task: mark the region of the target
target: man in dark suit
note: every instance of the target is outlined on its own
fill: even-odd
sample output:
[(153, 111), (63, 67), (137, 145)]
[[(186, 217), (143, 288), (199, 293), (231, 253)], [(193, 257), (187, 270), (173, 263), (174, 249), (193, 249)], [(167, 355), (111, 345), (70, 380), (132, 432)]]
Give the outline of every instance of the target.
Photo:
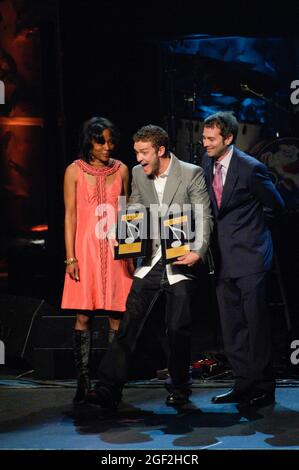
[(271, 363), (271, 345), (269, 316), (267, 310), (265, 289), (266, 273), (271, 268), (273, 250), (271, 235), (266, 218), (267, 211), (279, 211), (283, 209), (284, 202), (272, 182), (265, 166), (261, 162), (239, 150), (233, 145), (238, 133), (238, 122), (232, 114), (227, 112), (219, 112), (210, 116), (204, 121), (203, 136), (203, 144), (206, 151), (202, 163), (206, 176), (207, 185), (212, 204), (215, 221), (215, 254), (217, 282), (216, 291), (220, 315), (225, 351), (235, 377), (235, 385), (229, 392), (212, 398), (213, 403), (224, 403), (233, 402), (261, 406), (275, 402), (275, 383)]
[[(158, 126), (150, 125), (143, 127), (136, 132), (133, 138), (138, 165), (133, 168), (132, 191), (129, 201), (129, 207), (145, 207), (150, 209), (152, 219), (156, 218), (159, 212), (163, 211), (165, 215), (173, 211), (175, 206), (181, 209), (187, 205), (194, 207), (195, 227), (195, 245), (173, 263), (165, 266), (162, 260), (161, 243), (159, 233), (151, 233), (152, 245), (151, 256), (145, 258), (135, 272), (132, 287), (127, 300), (126, 309), (117, 336), (102, 360), (98, 372), (99, 381), (94, 390), (87, 395), (87, 401), (100, 405), (105, 408), (115, 408), (120, 400), (123, 387), (127, 379), (127, 375), (132, 353), (148, 316), (159, 294), (165, 292), (166, 322), (169, 350), (168, 367), (170, 378), (165, 385), (169, 393), (166, 399), (167, 405), (174, 406), (183, 405), (189, 401), (191, 381), (189, 372), (190, 360), (190, 342), (192, 327), (191, 299), (197, 287), (196, 267), (205, 257), (208, 247), (212, 223), (210, 204), (203, 170), (197, 166), (179, 160), (169, 149), (169, 138), (167, 132)], [(196, 206), (201, 207), (203, 211), (197, 211)]]

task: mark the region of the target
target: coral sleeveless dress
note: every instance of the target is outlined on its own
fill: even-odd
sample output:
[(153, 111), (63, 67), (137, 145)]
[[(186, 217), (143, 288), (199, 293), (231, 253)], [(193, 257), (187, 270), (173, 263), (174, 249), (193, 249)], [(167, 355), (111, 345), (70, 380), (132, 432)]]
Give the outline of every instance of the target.
[[(122, 181), (119, 161), (110, 159), (110, 165), (106, 167), (96, 168), (80, 159), (73, 162), (78, 168), (78, 175), (76, 191), (76, 202), (77, 220), (75, 244), (75, 255), (78, 260), (80, 281), (75, 281), (66, 273), (61, 307), (65, 309), (92, 310), (102, 309), (121, 312), (125, 311), (126, 300), (132, 284), (132, 277), (129, 272), (127, 260), (114, 260), (106, 238), (107, 231), (117, 220), (118, 197), (122, 192)], [(115, 173), (112, 183), (107, 185), (106, 177)], [(86, 174), (95, 176), (96, 185), (91, 183)]]

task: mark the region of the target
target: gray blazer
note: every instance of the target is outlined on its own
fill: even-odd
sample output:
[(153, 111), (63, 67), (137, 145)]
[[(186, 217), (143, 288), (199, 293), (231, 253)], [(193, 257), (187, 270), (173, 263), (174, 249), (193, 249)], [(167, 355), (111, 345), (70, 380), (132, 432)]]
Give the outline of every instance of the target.
[[(179, 205), (182, 209), (184, 204), (191, 204), (193, 209), (195, 204), (201, 204), (203, 209), (203, 222), (202, 226), (203, 238), (203, 242), (200, 248), (192, 250), (198, 254), (204, 259), (208, 248), (210, 235), (213, 225), (210, 205), (210, 201), (205, 182), (204, 172), (201, 167), (181, 161), (172, 154), (173, 160), (167, 180), (164, 192), (162, 204), (170, 207), (174, 204)], [(128, 204), (129, 207), (133, 206), (137, 208), (140, 203), (148, 209), (151, 205), (159, 206), (159, 201), (154, 182), (154, 178), (146, 175), (143, 170), (141, 165), (136, 165), (132, 171), (132, 192)], [(152, 250), (152, 257), (158, 249), (160, 242), (158, 233), (153, 241)], [(195, 219), (199, 216), (194, 211)]]

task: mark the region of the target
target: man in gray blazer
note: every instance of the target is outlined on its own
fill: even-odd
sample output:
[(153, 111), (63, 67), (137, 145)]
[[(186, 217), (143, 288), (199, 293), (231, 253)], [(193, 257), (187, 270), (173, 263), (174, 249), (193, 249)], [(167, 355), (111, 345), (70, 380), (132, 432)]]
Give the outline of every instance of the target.
[(169, 350), (168, 367), (170, 378), (165, 384), (169, 394), (166, 400), (167, 405), (178, 406), (188, 403), (191, 381), (189, 370), (190, 363), (191, 311), (192, 296), (197, 286), (196, 267), (204, 260), (208, 247), (212, 223), (209, 198), (205, 183), (204, 172), (200, 167), (181, 161), (170, 152), (168, 133), (158, 126), (148, 125), (139, 129), (133, 137), (136, 156), (138, 163), (133, 169), (132, 192), (129, 202), (129, 206), (141, 205), (150, 209), (152, 218), (162, 211), (167, 214), (177, 207), (189, 204), (195, 216), (195, 242), (190, 251), (178, 258), (176, 262), (165, 266), (162, 261), (160, 237), (158, 233), (152, 235), (152, 252), (135, 271), (133, 284), (127, 300), (126, 310), (117, 336), (101, 362), (98, 373), (99, 380), (94, 389), (87, 396), (87, 401), (108, 408), (116, 408), (121, 398), (122, 389), (127, 379), (129, 361), (145, 322), (160, 293), (165, 292), (166, 304), (166, 321)]

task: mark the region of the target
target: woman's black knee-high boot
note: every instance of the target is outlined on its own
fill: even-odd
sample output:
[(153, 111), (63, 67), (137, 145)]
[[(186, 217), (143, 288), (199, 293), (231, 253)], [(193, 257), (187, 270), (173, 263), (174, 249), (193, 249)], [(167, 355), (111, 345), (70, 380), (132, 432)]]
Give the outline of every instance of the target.
[(84, 403), (86, 394), (90, 389), (89, 367), (89, 363), (91, 346), (91, 330), (85, 330), (84, 331), (78, 330), (74, 330), (73, 335), (73, 339), (74, 355), (75, 365), (77, 372), (77, 378), (78, 378), (76, 394), (73, 400), (73, 404), (77, 404)]

